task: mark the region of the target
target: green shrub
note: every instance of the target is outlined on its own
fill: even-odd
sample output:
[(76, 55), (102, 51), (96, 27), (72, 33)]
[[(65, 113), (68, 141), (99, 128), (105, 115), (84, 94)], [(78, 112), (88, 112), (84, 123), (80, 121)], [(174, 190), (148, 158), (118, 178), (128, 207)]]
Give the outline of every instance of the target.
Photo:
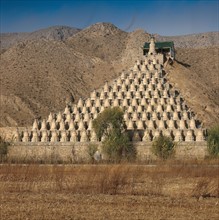
[(134, 147), (131, 142), (130, 142), (126, 132), (126, 126), (124, 120), (124, 113), (119, 107), (116, 107), (112, 108), (108, 108), (101, 112), (93, 122), (93, 126), (97, 136), (100, 140), (103, 136), (104, 140), (102, 144), (103, 152), (108, 156), (109, 160), (114, 161), (120, 161), (123, 159), (127, 159), (129, 160), (135, 158), (135, 151)]
[(219, 125), (217, 125), (213, 127), (208, 131), (207, 144), (208, 151), (210, 156), (215, 157), (219, 157)]
[(0, 136), (0, 162), (3, 162), (7, 155), (8, 151), (8, 146), (11, 144), (5, 140), (5, 139)]
[(119, 135), (113, 132), (103, 141), (102, 148), (103, 146), (103, 152), (106, 153), (110, 161), (115, 161), (117, 162), (122, 160), (126, 160), (131, 161), (129, 160), (135, 159), (136, 153), (135, 149), (133, 145), (130, 141), (127, 134), (124, 132)]
[(154, 139), (151, 150), (153, 154), (154, 154), (161, 159), (163, 159), (165, 160), (173, 156), (175, 152), (174, 145), (175, 147), (175, 145), (171, 138), (162, 135)]
[(113, 108), (108, 108), (99, 114), (98, 113), (98, 117), (93, 121), (93, 127), (95, 131), (97, 136), (99, 139), (104, 136), (106, 137), (110, 135), (112, 131), (118, 135), (119, 135), (123, 132), (125, 128), (125, 124), (124, 119), (123, 117), (124, 113), (119, 107), (115, 107)]
[(89, 157), (91, 162), (93, 163), (95, 159), (94, 156), (97, 150), (98, 150), (98, 146), (95, 144), (89, 144), (87, 150)]

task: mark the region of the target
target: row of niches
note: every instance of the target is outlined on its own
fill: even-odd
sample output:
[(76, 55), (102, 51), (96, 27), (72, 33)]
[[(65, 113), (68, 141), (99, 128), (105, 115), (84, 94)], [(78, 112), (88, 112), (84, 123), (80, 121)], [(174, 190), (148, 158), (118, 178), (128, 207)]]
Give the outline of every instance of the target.
[[(138, 110), (134, 110), (134, 107), (128, 108), (124, 112), (124, 118), (127, 119), (132, 118), (134, 119), (141, 118), (142, 120), (159, 119), (163, 118), (165, 120), (171, 119), (172, 118), (174, 120), (178, 120), (183, 118), (185, 120), (190, 119), (196, 115), (192, 112), (184, 110), (179, 110), (175, 109), (175, 111), (171, 110), (172, 111), (164, 111), (152, 110), (152, 108), (144, 110), (139, 105), (137, 109)], [(90, 112), (86, 111), (85, 113), (78, 113), (80, 112), (74, 113), (62, 114), (60, 113), (56, 116), (49, 116), (47, 121), (51, 122), (54, 118), (56, 122), (60, 122), (61, 120), (69, 122), (71, 120), (78, 121), (82, 119), (87, 122), (90, 119), (94, 119), (97, 117), (98, 113), (103, 112), (95, 108), (96, 109)], [(141, 109), (138, 108), (140, 107)]]
[[(73, 109), (73, 113), (70, 112), (62, 115), (60, 112), (57, 116), (52, 116), (54, 117), (49, 116), (48, 120), (50, 120), (50, 118), (58, 118), (59, 121), (61, 118), (66, 119), (69, 121), (71, 118), (92, 118), (93, 120), (95, 114), (98, 113), (103, 112), (106, 108), (113, 107), (119, 107), (129, 114), (149, 114), (149, 113), (153, 114), (153, 113), (158, 115), (162, 114), (166, 114), (169, 115), (165, 118), (170, 118), (171, 116), (172, 115), (177, 118), (175, 115), (181, 113), (179, 112), (189, 111), (188, 106), (179, 104), (175, 105), (167, 104), (163, 105), (159, 104), (153, 105), (149, 104), (144, 106), (142, 105), (136, 105), (134, 106), (130, 105), (126, 105), (122, 106), (117, 103), (116, 106), (114, 101), (112, 106), (108, 102), (108, 104), (103, 106), (97, 107), (94, 106), (90, 107), (76, 108)], [(180, 118), (180, 116), (177, 117)]]
[[(157, 83), (166, 81), (165, 77), (164, 76), (164, 72), (162, 71), (158, 71), (154, 72), (145, 72), (147, 73), (140, 72), (136, 73), (130, 72), (125, 74), (124, 76), (120, 75), (117, 79), (113, 81), (113, 85), (121, 86), (122, 84), (129, 85), (132, 83), (136, 84), (136, 85), (141, 83), (142, 82), (146, 83), (144, 84), (149, 84), (150, 81), (152, 81), (156, 80)], [(106, 82), (103, 87), (107, 88), (107, 86), (112, 88), (112, 86), (107, 83), (109, 82)]]
[(146, 74), (145, 73), (141, 73), (141, 75), (139, 74), (131, 76), (132, 77), (127, 76), (127, 78), (123, 79), (120, 78), (120, 77), (110, 83), (107, 82), (109, 81), (106, 81), (103, 87), (103, 89), (108, 90), (116, 89), (120, 88), (125, 85), (126, 86), (133, 84), (136, 85), (145, 84), (143, 85), (154, 84), (160, 83), (163, 84), (167, 82), (167, 80), (163, 74), (161, 73), (154, 74), (150, 73)]
[(84, 115), (87, 111), (88, 113), (101, 112), (102, 108), (113, 107), (111, 106), (118, 107), (122, 107), (128, 110), (128, 112), (137, 111), (141, 112), (145, 110), (149, 112), (156, 111), (160, 112), (164, 111), (171, 112), (175, 110), (173, 109), (177, 109), (177, 111), (181, 111), (185, 109), (187, 110), (188, 108), (186, 104), (184, 103), (182, 99), (178, 98), (173, 98), (169, 99), (165, 98), (147, 98), (143, 97), (142, 99), (134, 98), (126, 99), (128, 98), (122, 99), (108, 99), (102, 100), (98, 99), (94, 102), (89, 102), (83, 103), (69, 107), (65, 108), (64, 113), (65, 114), (71, 113), (75, 114), (80, 113), (84, 113)]
[[(170, 119), (174, 120), (174, 121), (183, 119), (186, 120), (190, 120), (195, 117), (194, 113), (189, 111), (185, 111), (177, 112), (178, 111), (170, 112), (155, 112), (157, 111), (149, 112), (145, 111), (141, 112), (135, 111), (130, 111), (132, 112), (125, 111), (124, 114), (124, 120), (126, 121), (130, 119), (134, 121), (138, 119), (142, 119), (143, 121), (152, 120), (162, 120), (160, 119), (166, 120), (170, 120)], [(90, 120), (94, 119), (98, 116), (98, 112), (91, 113), (85, 112), (87, 113), (80, 113), (72, 114), (70, 113), (66, 115), (64, 114), (62, 115), (61, 113), (56, 116), (51, 114), (49, 116), (47, 122), (55, 121), (57, 123), (62, 121), (66, 122), (70, 122), (72, 120), (76, 122), (82, 120), (86, 122)]]
[[(146, 108), (144, 111), (144, 107), (140, 106), (136, 107), (129, 106), (128, 108), (124, 108), (124, 120), (132, 118), (133, 120), (136, 119), (142, 119), (143, 121), (152, 119), (154, 120), (158, 119), (171, 120), (169, 119), (177, 120), (182, 119), (187, 120), (192, 118), (196, 115), (194, 113), (184, 109), (179, 105), (174, 106), (175, 109), (168, 109), (164, 110), (160, 109), (160, 111), (157, 107), (155, 110), (154, 106), (149, 105), (150, 108)], [(47, 120), (50, 123), (53, 119), (57, 122), (63, 121), (70, 122), (71, 120), (76, 121), (76, 122), (81, 120), (85, 121), (89, 121), (91, 119), (95, 119), (101, 111), (102, 112), (105, 108), (100, 108), (92, 107), (90, 113), (86, 107), (86, 111), (82, 112), (77, 111), (76, 113), (72, 113), (62, 114), (60, 112), (56, 115), (57, 114), (50, 114)]]
[(161, 65), (158, 58), (157, 55), (151, 55), (153, 56), (148, 57), (150, 56), (144, 58), (144, 60), (137, 60), (135, 61), (135, 65), (133, 65), (138, 67), (142, 65), (152, 64), (157, 65), (155, 64), (159, 64), (162, 66), (162, 64)]
[(193, 129), (182, 130), (176, 129), (172, 129), (160, 130), (158, 129), (154, 130), (149, 129), (145, 130), (133, 130), (128, 133), (131, 141), (153, 141), (153, 140), (161, 135), (163, 135), (169, 137), (174, 141), (178, 142), (183, 141), (190, 142), (195, 141), (200, 142), (205, 141), (206, 131), (201, 129), (191, 130)]
[(155, 95), (160, 96), (164, 96), (169, 97), (171, 93), (173, 95), (178, 95), (180, 91), (178, 91), (171, 86), (171, 84), (167, 83), (162, 83), (160, 82), (156, 84), (149, 83), (151, 84), (145, 85), (144, 84), (136, 85), (132, 84), (129, 86), (123, 84), (122, 87), (118, 86), (114, 89), (113, 90), (114, 86), (112, 87), (108, 87), (104, 89), (104, 87), (98, 91), (94, 90), (90, 95), (90, 99), (93, 100), (97, 100), (95, 99), (100, 98), (102, 100), (108, 97), (123, 97), (130, 96), (130, 93), (132, 97), (136, 94), (141, 94), (141, 96), (144, 96), (144, 94), (151, 97), (151, 96)]
[[(154, 119), (158, 118), (158, 119), (162, 118), (166, 120), (173, 118), (173, 120), (183, 119), (188, 120), (186, 119), (190, 119), (195, 116), (195, 114), (189, 110), (187, 106), (185, 105), (179, 105), (181, 104), (173, 105), (169, 104), (165, 106), (160, 104), (154, 106), (150, 104), (147, 106), (130, 106), (122, 108), (124, 111), (124, 117), (125, 119), (130, 118), (138, 118), (147, 119), (154, 118)], [(99, 113), (105, 110), (104, 106), (98, 107), (94, 107), (88, 108), (84, 106), (82, 109), (78, 108), (74, 108), (72, 114), (69, 109), (67, 113), (67, 109), (63, 114), (60, 111), (58, 114), (54, 114), (50, 113), (50, 114), (47, 121), (52, 121), (53, 119), (57, 122), (60, 122), (61, 120), (68, 121), (68, 122), (73, 119), (74, 121), (78, 121), (82, 119), (87, 122), (90, 119), (95, 119)]]
[[(124, 98), (120, 97), (111, 98), (99, 99), (101, 98), (96, 98), (96, 100), (91, 100), (90, 98), (85, 101), (84, 102), (81, 98), (79, 101), (76, 105), (74, 104), (68, 107), (70, 110), (76, 113), (78, 111), (82, 111), (84, 107), (85, 108), (89, 108), (89, 110), (93, 107), (94, 107), (98, 108), (102, 106), (106, 107), (111, 106), (122, 106), (124, 107), (133, 106), (133, 107), (141, 105), (141, 106), (152, 105), (152, 106), (159, 105), (166, 105), (168, 104), (173, 105), (180, 104), (184, 105), (184, 101), (181, 96), (173, 97), (174, 96), (166, 97), (160, 97), (156, 96), (150, 97), (150, 94), (145, 94), (145, 96), (141, 97), (141, 94), (135, 95), (137, 96), (132, 96), (131, 93), (128, 95)], [(66, 115), (69, 111), (65, 109)]]
[(141, 87), (135, 86), (134, 85), (128, 89), (117, 91), (104, 92), (103, 90), (98, 94), (97, 95), (91, 94), (90, 98), (91, 100), (95, 100), (99, 98), (101, 100), (103, 100), (107, 98), (110, 99), (116, 99), (114, 98), (122, 99), (127, 97), (132, 98), (136, 96), (136, 97), (141, 98), (145, 96), (149, 98), (153, 97), (158, 98), (164, 97), (166, 98), (170, 97), (170, 94), (178, 94), (178, 92), (174, 90), (175, 91), (171, 91), (170, 88), (165, 88), (162, 86), (159, 88), (158, 89), (155, 85), (151, 84), (147, 87), (146, 86), (142, 84)]
[(117, 85), (116, 83), (111, 86), (108, 85), (101, 88), (103, 89), (99, 92), (98, 93), (95, 89), (91, 94), (90, 97), (93, 98), (104, 96), (107, 93), (111, 92), (114, 94), (118, 92), (137, 91), (142, 91), (151, 90), (149, 91), (156, 90), (162, 91), (165, 90), (165, 89), (168, 90), (171, 88), (171, 85), (162, 78), (162, 80), (160, 80), (152, 78), (151, 80), (144, 78), (142, 79), (131, 81), (133, 80), (131, 80), (127, 82), (123, 82), (121, 85)]
[(106, 88), (112, 88), (112, 84), (113, 85), (121, 86), (122, 84), (129, 85), (132, 83), (139, 84), (144, 80), (145, 80), (144, 82), (148, 84), (150, 80), (158, 80), (155, 82), (160, 82), (167, 81), (165, 77), (165, 72), (162, 70), (158, 71), (154, 71), (140, 72), (142, 71), (136, 72), (131, 71), (124, 73), (123, 71), (119, 77), (110, 83), (109, 84), (107, 80), (103, 86), (106, 90)]
[(195, 115), (193, 114), (195, 113), (189, 112), (184, 111), (182, 112), (161, 112), (163, 113), (157, 112), (152, 112), (154, 113), (149, 112), (145, 112), (139, 113), (135, 112), (131, 113), (125, 112), (124, 116), (124, 120), (127, 121), (131, 119), (132, 121), (136, 121), (141, 119), (143, 121), (147, 121), (154, 120), (152, 121), (160, 120), (167, 121), (171, 120), (176, 121), (182, 120), (187, 121), (193, 120)]
[[(36, 130), (29, 132), (27, 130), (19, 134), (18, 132), (15, 136), (16, 142), (93, 142), (102, 141), (106, 138), (102, 136), (102, 139), (98, 139), (94, 131), (88, 131), (84, 130), (80, 131), (60, 131), (56, 130), (50, 131), (36, 131)], [(205, 131), (201, 129), (191, 130), (193, 129), (183, 130), (170, 130), (172, 129), (162, 130), (157, 129), (155, 130), (148, 129), (146, 130), (136, 130), (128, 131), (127, 133), (131, 141), (153, 141), (157, 136), (164, 135), (169, 137), (173, 140), (178, 142), (179, 141), (205, 141)]]
[(143, 71), (141, 72), (148, 71), (159, 70), (163, 67), (162, 66), (161, 64), (147, 63), (144, 62), (143, 64), (135, 64), (133, 68), (132, 69), (132, 70), (137, 72), (138, 71)]
[(155, 77), (155, 78), (159, 77), (163, 77), (165, 74), (165, 73), (162, 68), (161, 69), (152, 71), (146, 70), (148, 71), (136, 71), (130, 70), (126, 72), (122, 72), (120, 76), (115, 80), (113, 81), (118, 81), (116, 82), (121, 83), (121, 80), (131, 79), (138, 78), (140, 79), (141, 78), (144, 76), (145, 77), (152, 78), (150, 77)]
[[(146, 79), (145, 82), (143, 81), (138, 84), (132, 83), (128, 85), (122, 84), (121, 86), (115, 85), (117, 86), (112, 85), (114, 86), (103, 87), (99, 92), (95, 90), (92, 92), (91, 92), (90, 96), (91, 100), (95, 100), (97, 98), (103, 99), (107, 97), (110, 97), (125, 96), (127, 92), (128, 93), (132, 92), (134, 94), (139, 92), (139, 93), (143, 94), (143, 92), (151, 92), (150, 96), (151, 95), (154, 93), (159, 93), (161, 96), (163, 93), (167, 93), (167, 94), (171, 92), (172, 86), (168, 83), (167, 82), (163, 83), (155, 80), (149, 81), (149, 84)], [(175, 92), (176, 94), (180, 93), (176, 90), (172, 91), (173, 95)]]
[[(128, 130), (132, 130), (137, 129), (137, 130), (154, 129), (193, 129), (200, 128), (201, 126), (200, 122), (195, 120), (194, 118), (185, 120), (184, 119), (176, 120), (171, 119), (165, 120), (162, 119), (164, 118), (158, 119), (152, 119), (154, 118), (146, 119), (138, 119), (128, 118), (124, 120), (124, 121)], [(61, 130), (59, 131), (68, 130), (92, 130), (93, 128), (92, 121), (94, 120), (82, 120), (82, 119), (75, 121), (72, 120), (69, 122), (62, 120), (60, 122), (56, 122), (54, 119), (50, 122), (46, 122), (45, 120), (39, 122), (35, 120), (33, 124), (32, 130)]]
[(174, 119), (166, 120), (162, 120), (164, 119), (158, 120), (159, 119), (153, 120), (146, 120), (144, 121), (141, 119), (134, 120), (130, 119), (126, 121), (126, 125), (128, 130), (132, 130), (136, 129), (138, 130), (155, 129), (159, 129), (163, 130), (168, 129), (182, 129), (180, 130), (189, 129), (195, 129), (199, 127), (201, 127), (200, 123), (195, 121), (196, 120), (192, 118), (191, 120), (183, 120), (185, 119), (177, 120), (172, 120)]

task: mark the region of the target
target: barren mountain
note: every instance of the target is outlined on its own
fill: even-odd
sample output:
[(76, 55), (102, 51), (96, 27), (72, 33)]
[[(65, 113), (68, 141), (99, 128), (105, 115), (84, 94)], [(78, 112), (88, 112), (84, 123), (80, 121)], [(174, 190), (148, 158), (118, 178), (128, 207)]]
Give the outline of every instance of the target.
[(67, 45), (69, 45), (72, 49), (89, 56), (94, 56), (107, 61), (118, 60), (116, 59), (120, 58), (121, 52), (125, 49), (126, 41), (126, 40), (128, 33), (125, 32), (119, 29), (115, 26), (111, 24), (107, 23), (98, 23), (96, 24), (91, 26), (83, 30), (67, 40)]
[(219, 32), (208, 32), (206, 33), (194, 34), (178, 36), (163, 36), (157, 35), (156, 38), (159, 41), (174, 41), (174, 43), (175, 47), (182, 48), (203, 48), (215, 46), (219, 46)]
[[(38, 37), (22, 41), (14, 44), (1, 55), (0, 65), (1, 89), (1, 105), (0, 126), (26, 126), (32, 124), (34, 117), (46, 117), (51, 112), (63, 111), (66, 101), (70, 100), (75, 101), (80, 97), (86, 98), (93, 89), (102, 86), (105, 80), (112, 80), (119, 75), (121, 71), (134, 65), (135, 60), (142, 57), (142, 47), (145, 41), (149, 41), (149, 35), (141, 30), (137, 30), (131, 33), (124, 32), (113, 25), (108, 23), (98, 23), (76, 33), (72, 34), (72, 31), (57, 38), (57, 32), (54, 36), (45, 34), (46, 37)], [(189, 99), (188, 90), (193, 98), (189, 103), (193, 109), (207, 126), (219, 120), (216, 110), (218, 109), (219, 104), (217, 100), (218, 96), (218, 87), (219, 83), (215, 77), (218, 77), (218, 48), (210, 48), (201, 49), (189, 49), (177, 48), (177, 62), (172, 66), (167, 67), (168, 76), (170, 81), (182, 94)], [(205, 41), (212, 41), (211, 45), (217, 45), (211, 38), (206, 36)]]
[(80, 31), (80, 29), (64, 26), (55, 26), (47, 28), (38, 30), (33, 32), (27, 33), (1, 33), (0, 36), (1, 41), (0, 42), (0, 46), (1, 50), (5, 51), (7, 49), (11, 46), (12, 46), (20, 42), (35, 40), (45, 39), (50, 40), (62, 41), (72, 36), (76, 33)]
[[(33, 121), (33, 116), (46, 116), (51, 111), (63, 110), (66, 99), (72, 99), (86, 96), (90, 90), (103, 84), (106, 79), (109, 79), (114, 77), (115, 72), (112, 67), (105, 62), (98, 58), (86, 56), (69, 48), (64, 43), (44, 40), (40, 40), (21, 44), (9, 49), (2, 55), (1, 64), (1, 125), (16, 125), (15, 121), (20, 125), (26, 125)], [(24, 117), (20, 117), (24, 110), (23, 106), (30, 110), (26, 112), (29, 113)], [(18, 109), (15, 114), (14, 109)]]

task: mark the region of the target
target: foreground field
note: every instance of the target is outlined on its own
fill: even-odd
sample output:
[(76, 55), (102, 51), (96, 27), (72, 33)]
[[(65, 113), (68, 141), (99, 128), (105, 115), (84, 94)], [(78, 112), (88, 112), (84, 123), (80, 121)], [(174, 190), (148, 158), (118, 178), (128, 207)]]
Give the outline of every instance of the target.
[(0, 219), (132, 219), (219, 219), (219, 171), (218, 164), (182, 164), (178, 165), (168, 164), (162, 164), (154, 166), (136, 165), (121, 164), (121, 165), (28, 165), (4, 165), (0, 166)]

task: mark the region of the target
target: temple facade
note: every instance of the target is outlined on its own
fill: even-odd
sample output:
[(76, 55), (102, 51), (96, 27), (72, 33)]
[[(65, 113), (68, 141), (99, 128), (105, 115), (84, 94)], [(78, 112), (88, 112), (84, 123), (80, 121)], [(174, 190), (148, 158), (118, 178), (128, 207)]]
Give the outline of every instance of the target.
[(201, 123), (197, 119), (195, 114), (191, 111), (178, 91), (172, 87), (165, 76), (163, 54), (156, 50), (156, 46), (153, 37), (149, 45), (149, 49), (143, 60), (138, 60), (130, 70), (122, 72), (120, 76), (112, 82), (106, 82), (102, 87), (97, 90), (92, 91), (87, 99), (80, 98), (76, 104), (67, 104), (63, 112), (54, 113), (50, 113), (47, 119), (39, 120), (35, 120), (33, 124), (32, 129), (21, 132), (17, 132), (15, 137), (18, 142), (95, 142), (102, 141), (97, 139), (96, 135), (92, 127), (92, 122), (104, 109), (112, 107), (121, 107), (124, 111), (124, 120), (127, 126), (127, 131), (131, 141), (150, 142), (161, 134), (170, 137), (177, 142), (200, 142), (205, 141), (205, 130), (201, 127)]

